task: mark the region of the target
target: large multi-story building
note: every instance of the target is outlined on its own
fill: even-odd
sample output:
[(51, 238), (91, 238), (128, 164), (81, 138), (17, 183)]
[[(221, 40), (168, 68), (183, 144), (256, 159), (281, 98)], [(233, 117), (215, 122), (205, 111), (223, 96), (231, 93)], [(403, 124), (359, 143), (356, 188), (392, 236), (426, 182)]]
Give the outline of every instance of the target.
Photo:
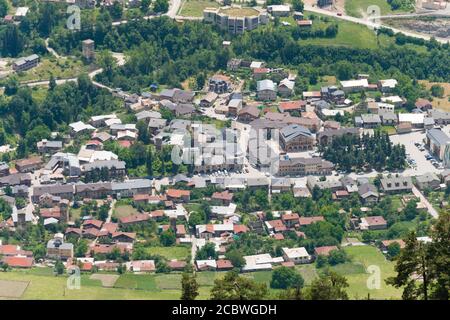
[(308, 150), (312, 149), (314, 145), (315, 141), (315, 135), (310, 132), (310, 130), (300, 125), (293, 124), (285, 127), (280, 130), (280, 145), (283, 150), (287, 152), (296, 152)]
[(203, 12), (203, 20), (206, 22), (213, 23), (219, 26), (223, 30), (225, 30), (231, 33), (242, 34), (244, 31), (256, 29), (260, 24), (267, 24), (269, 20), (267, 12), (260, 8), (244, 8), (237, 6), (231, 6), (233, 7), (213, 8), (206, 8)]
[(37, 66), (40, 60), (39, 56), (35, 54), (33, 54), (27, 57), (17, 59), (13, 64), (13, 70), (17, 72), (20, 72), (28, 70)]
[(294, 176), (317, 175), (330, 175), (334, 167), (334, 166), (331, 162), (324, 160), (320, 157), (308, 158), (291, 158), (287, 156), (282, 156), (279, 162), (278, 171), (278, 175), (283, 176), (290, 175)]

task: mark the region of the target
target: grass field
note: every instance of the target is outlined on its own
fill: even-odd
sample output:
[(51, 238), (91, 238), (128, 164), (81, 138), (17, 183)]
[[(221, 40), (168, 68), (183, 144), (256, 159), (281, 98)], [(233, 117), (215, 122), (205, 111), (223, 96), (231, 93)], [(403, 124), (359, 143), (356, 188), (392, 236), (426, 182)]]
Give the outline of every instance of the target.
[[(401, 290), (385, 284), (387, 278), (395, 275), (394, 267), (394, 263), (387, 260), (383, 254), (376, 248), (372, 246), (356, 246), (352, 247), (347, 247), (344, 249), (352, 258), (352, 264), (357, 265), (351, 267), (347, 265), (337, 267), (336, 271), (341, 272), (347, 279), (350, 287), (347, 289), (350, 299), (364, 299), (370, 294), (371, 299), (397, 299), (401, 298)], [(380, 268), (380, 289), (369, 289), (367, 283), (371, 274), (364, 272), (370, 266), (375, 266)], [(363, 266), (363, 268), (357, 266)]]
[(154, 246), (156, 247), (148, 247), (144, 249), (150, 254), (155, 255), (160, 255), (170, 260), (175, 259), (180, 260), (184, 260), (190, 253), (190, 248), (184, 246), (162, 247)]
[(179, 12), (179, 15), (189, 17), (202, 17), (203, 15), (203, 11), (204, 9), (209, 7), (218, 8), (219, 4), (215, 1), (201, 0), (185, 0), (183, 3)]
[(116, 205), (116, 206), (114, 209), (113, 216), (117, 217), (118, 218), (126, 217), (138, 213), (138, 211), (130, 205)]
[(29, 81), (48, 80), (52, 75), (56, 78), (75, 78), (82, 73), (88, 71), (87, 67), (85, 67), (81, 61), (76, 61), (71, 59), (63, 58), (57, 60), (53, 57), (50, 59), (42, 59), (38, 66), (34, 68), (24, 72), (18, 73), (18, 81)]
[(367, 10), (369, 6), (374, 5), (379, 7), (381, 11), (380, 14), (385, 15), (401, 11), (392, 11), (391, 7), (386, 0), (373, 0), (369, 1), (365, 0), (345, 0), (345, 10), (348, 15), (355, 17), (362, 17), (368, 14)]
[[(28, 286), (20, 299), (101, 299), (105, 300), (114, 299), (179, 299), (181, 286), (181, 273), (161, 274), (128, 274), (120, 275), (112, 288), (105, 288), (99, 280), (90, 279), (91, 274), (82, 274), (81, 279), (81, 288), (77, 290), (70, 290), (66, 288), (67, 276), (61, 276), (55, 277), (51, 268), (36, 268), (29, 270), (16, 270), (8, 272), (0, 272), (0, 280), (7, 280), (9, 285), (14, 281), (20, 281), (29, 282)], [(346, 277), (349, 284), (347, 291), (351, 299), (365, 299), (369, 292), (372, 299), (383, 299), (400, 298), (401, 291), (386, 285), (383, 281), (388, 277), (394, 275), (393, 263), (387, 260), (377, 248), (369, 246), (357, 246), (344, 248), (352, 258), (352, 262), (333, 267), (333, 269)], [(197, 276), (200, 294), (199, 299), (207, 299), (215, 279), (222, 277), (226, 273), (220, 272), (199, 272)], [(380, 289), (371, 290), (367, 288), (367, 281), (371, 275), (365, 271), (371, 265), (379, 266), (381, 273)], [(317, 277), (318, 272), (313, 264), (296, 266), (296, 270), (300, 272), (304, 279), (307, 286), (313, 279)], [(265, 283), (269, 286), (272, 274), (271, 270), (260, 272), (242, 274), (257, 281)], [(271, 294), (276, 296), (279, 291), (270, 289)]]
[[(343, 46), (374, 49), (378, 47), (376, 36), (374, 32), (368, 28), (354, 23), (333, 18), (327, 17), (328, 23), (337, 23), (338, 27), (338, 32), (335, 38), (318, 38), (301, 40), (301, 43), (318, 45), (337, 46)], [(325, 23), (316, 18), (313, 22), (313, 29), (315, 24), (317, 27)], [(315, 13), (313, 14), (317, 17), (322, 16)]]

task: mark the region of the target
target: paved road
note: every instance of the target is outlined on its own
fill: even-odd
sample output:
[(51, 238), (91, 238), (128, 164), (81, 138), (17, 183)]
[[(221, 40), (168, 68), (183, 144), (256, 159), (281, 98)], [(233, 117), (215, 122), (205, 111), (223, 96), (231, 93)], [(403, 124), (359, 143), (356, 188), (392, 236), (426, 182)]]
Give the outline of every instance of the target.
[(106, 220), (106, 224), (107, 223), (111, 222), (112, 215), (115, 207), (116, 201), (117, 200), (113, 198), (113, 200), (112, 200), (110, 208), (108, 212), (108, 216)]
[[(348, 21), (366, 26), (373, 29), (377, 29), (383, 27), (390, 29), (395, 33), (402, 33), (408, 36), (419, 38), (427, 40), (430, 40), (432, 37), (428, 35), (420, 34), (410, 31), (403, 30), (379, 23), (374, 22), (367, 19), (357, 18), (345, 15), (338, 16), (336, 12), (331, 11), (311, 6), (305, 4), (305, 11), (315, 12), (324, 15), (331, 16), (335, 18)], [(437, 38), (436, 39), (438, 42), (445, 43), (449, 42), (449, 39)]]
[(47, 51), (48, 51), (54, 56), (58, 59), (60, 58), (60, 56), (53, 48), (49, 47), (48, 41), (49, 43), (49, 38), (46, 38), (45, 41), (45, 43)]
[(417, 197), (419, 197), (422, 203), (424, 203), (427, 208), (428, 212), (435, 218), (437, 219), (439, 215), (437, 211), (423, 194), (421, 191), (414, 186), (412, 190), (413, 194)]

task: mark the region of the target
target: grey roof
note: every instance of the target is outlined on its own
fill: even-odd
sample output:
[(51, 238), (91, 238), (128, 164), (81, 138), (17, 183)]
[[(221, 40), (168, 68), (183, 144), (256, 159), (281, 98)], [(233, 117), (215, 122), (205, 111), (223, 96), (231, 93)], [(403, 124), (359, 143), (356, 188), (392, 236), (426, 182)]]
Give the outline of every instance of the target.
[(393, 112), (387, 111), (379, 111), (378, 114), (381, 118), (383, 122), (386, 121), (396, 121), (398, 120), (397, 116), (398, 115)]
[(149, 122), (148, 127), (153, 128), (161, 128), (166, 126), (167, 120), (165, 119), (151, 118)]
[(62, 148), (63, 144), (63, 142), (61, 141), (49, 141), (44, 139), (36, 143), (38, 147), (43, 146), (51, 148)]
[(294, 165), (298, 164), (309, 165), (315, 165), (321, 164), (322, 168), (333, 168), (334, 166), (331, 162), (324, 160), (321, 157), (307, 158), (300, 157), (290, 158), (286, 156), (285, 157), (281, 157), (279, 161), (280, 166), (283, 165)]
[(161, 106), (166, 108), (172, 111), (175, 110), (176, 106), (176, 104), (168, 100), (161, 100), (160, 103)]
[(363, 114), (362, 113), (361, 118), (364, 124), (365, 123), (381, 123), (381, 120), (379, 115), (373, 114)]
[(430, 172), (422, 175), (416, 176), (416, 181), (420, 183), (424, 183), (436, 181), (440, 182), (440, 180), (436, 174), (434, 173), (430, 173)]
[(304, 127), (299, 125), (294, 124), (285, 127), (280, 130), (280, 134), (281, 134), (285, 141), (289, 141), (298, 137), (298, 136), (302, 136), (310, 138), (313, 138), (314, 136), (310, 131), (310, 130)]
[(161, 118), (161, 114), (159, 112), (153, 111), (149, 111), (145, 110), (136, 114), (136, 117), (138, 121), (143, 119), (154, 118)]
[(105, 167), (109, 169), (115, 168), (121, 170), (125, 169), (125, 163), (126, 162), (117, 160), (113, 159), (115, 160), (109, 160), (97, 161), (92, 163), (88, 163), (83, 165), (82, 168), (84, 171), (90, 171), (96, 169), (100, 169)]
[(424, 126), (430, 125), (434, 125), (435, 124), (435, 120), (431, 117), (425, 117), (424, 120)]
[(450, 120), (450, 112), (443, 112), (438, 110), (432, 109), (430, 110), (428, 110), (428, 114), (433, 118), (436, 120)]
[(354, 135), (359, 134), (359, 129), (354, 127), (349, 127), (349, 128), (329, 129), (323, 131), (318, 133), (318, 139), (319, 139), (324, 136), (328, 137), (341, 136), (346, 134), (350, 134)]
[(427, 131), (427, 137), (440, 146), (442, 146), (448, 144), (450, 141), (450, 139), (442, 130), (438, 129), (431, 129)]
[(53, 185), (37, 186), (33, 187), (33, 196), (39, 196), (46, 193), (52, 194), (73, 193), (74, 191), (74, 185), (72, 184), (57, 184)]
[(146, 179), (136, 179), (132, 180), (128, 180), (121, 182), (115, 182), (111, 184), (111, 186), (113, 191), (122, 190), (136, 189), (145, 188), (151, 188), (152, 184), (152, 180)]
[(275, 91), (276, 89), (275, 85), (273, 81), (268, 79), (266, 79), (257, 82), (257, 91), (268, 90)]
[(8, 170), (9, 168), (8, 164), (4, 162), (0, 162), (0, 171)]
[(361, 185), (360, 185), (358, 189), (358, 194), (359, 194), (361, 198), (365, 199), (370, 196), (374, 196), (379, 197), (379, 194), (376, 187), (373, 184), (369, 183), (365, 183)]
[(318, 109), (329, 109), (331, 106), (331, 104), (326, 101), (322, 100), (320, 100), (313, 103)]
[(321, 181), (317, 178), (312, 176), (308, 176), (307, 181), (308, 186), (312, 187), (311, 188), (316, 186), (320, 188), (321, 189), (337, 189), (343, 187), (342, 182), (338, 180), (329, 180)]
[(196, 109), (195, 108), (192, 104), (182, 103), (183, 104), (178, 104), (175, 109), (175, 112), (178, 114), (182, 115), (189, 114), (193, 113)]
[(385, 178), (381, 179), (381, 185), (384, 191), (396, 191), (407, 190), (411, 190), (413, 186), (411, 177), (407, 177), (399, 176), (400, 177), (395, 177)]
[(271, 186), (274, 187), (289, 187), (291, 186), (291, 182), (290, 179), (286, 178), (274, 178), (272, 179), (271, 180)]
[[(73, 244), (68, 242), (64, 242), (64, 243), (60, 240), (56, 239), (52, 239), (48, 241), (47, 246), (48, 250), (50, 248), (54, 248), (58, 247), (61, 249), (64, 249), (73, 250)], [(59, 242), (59, 246), (58, 245)]]

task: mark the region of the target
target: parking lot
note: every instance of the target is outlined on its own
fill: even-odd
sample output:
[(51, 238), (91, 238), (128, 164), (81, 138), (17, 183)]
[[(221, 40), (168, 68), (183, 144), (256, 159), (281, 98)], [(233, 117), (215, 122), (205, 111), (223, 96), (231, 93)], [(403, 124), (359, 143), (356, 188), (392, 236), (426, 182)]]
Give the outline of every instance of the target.
[(418, 175), (423, 174), (429, 172), (439, 172), (443, 169), (439, 169), (434, 166), (431, 161), (426, 159), (426, 157), (429, 153), (426, 148), (423, 152), (414, 144), (417, 143), (424, 144), (425, 134), (423, 131), (415, 131), (410, 133), (404, 134), (398, 134), (390, 136), (391, 141), (395, 144), (404, 144), (408, 158), (413, 159), (415, 163), (412, 167), (405, 169), (405, 174), (410, 175)]

